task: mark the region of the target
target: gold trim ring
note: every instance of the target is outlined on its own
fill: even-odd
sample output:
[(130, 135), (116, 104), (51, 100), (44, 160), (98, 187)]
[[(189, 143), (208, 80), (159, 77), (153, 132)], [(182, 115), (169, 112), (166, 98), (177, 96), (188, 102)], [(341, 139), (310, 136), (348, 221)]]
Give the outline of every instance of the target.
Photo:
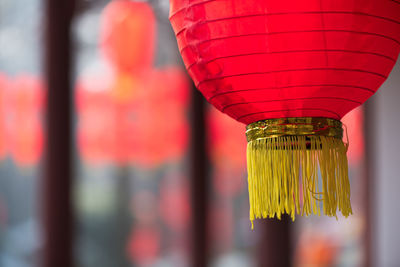
[(342, 139), (343, 137), (343, 132), (342, 123), (338, 120), (328, 118), (316, 117), (300, 117), (296, 118), (287, 118), (269, 119), (255, 122), (246, 126), (246, 136), (248, 142), (254, 141), (260, 139), (281, 137), (282, 136), (315, 136), (315, 135), (332, 137)]

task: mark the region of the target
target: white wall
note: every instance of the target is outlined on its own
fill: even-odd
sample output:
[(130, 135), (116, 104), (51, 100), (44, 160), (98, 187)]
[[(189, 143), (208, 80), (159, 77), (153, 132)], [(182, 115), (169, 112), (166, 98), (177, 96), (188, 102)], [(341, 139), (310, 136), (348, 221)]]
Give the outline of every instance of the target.
[(373, 159), (376, 164), (373, 184), (375, 188), (372, 189), (376, 203), (373, 211), (376, 215), (373, 221), (374, 226), (373, 239), (374, 266), (379, 267), (400, 267), (400, 63), (399, 61), (386, 83), (384, 85), (372, 99), (375, 113), (374, 118), (376, 120), (373, 124), (376, 128), (373, 133), (375, 144), (366, 144), (374, 146), (373, 150), (376, 152)]

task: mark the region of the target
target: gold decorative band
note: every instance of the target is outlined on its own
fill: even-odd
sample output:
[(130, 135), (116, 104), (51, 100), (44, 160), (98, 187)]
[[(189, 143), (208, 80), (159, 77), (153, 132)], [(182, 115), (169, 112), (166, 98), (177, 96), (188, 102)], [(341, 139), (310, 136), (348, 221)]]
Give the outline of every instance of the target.
[(300, 117), (296, 118), (287, 118), (269, 119), (255, 122), (246, 126), (246, 133), (247, 141), (249, 142), (260, 139), (281, 137), (282, 136), (311, 136), (315, 135), (326, 136), (342, 139), (343, 133), (342, 123), (338, 120), (328, 118), (316, 117)]

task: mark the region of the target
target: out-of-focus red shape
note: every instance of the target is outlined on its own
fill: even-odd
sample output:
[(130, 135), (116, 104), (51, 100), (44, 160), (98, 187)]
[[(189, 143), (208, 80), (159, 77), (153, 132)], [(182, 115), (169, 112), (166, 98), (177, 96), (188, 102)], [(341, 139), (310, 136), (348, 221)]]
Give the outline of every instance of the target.
[(214, 177), (213, 181), (215, 189), (221, 194), (225, 196), (232, 196), (238, 193), (243, 187), (245, 183), (243, 179), (243, 174), (246, 168), (246, 146), (247, 142), (243, 132), (245, 131), (245, 127), (240, 123), (229, 118), (214, 108), (210, 108), (207, 114), (207, 118), (209, 134), (209, 146), (208, 150), (212, 160), (214, 168)]
[(13, 158), (19, 166), (31, 166), (37, 163), (42, 155), (44, 144), (44, 129), (43, 122), (45, 101), (46, 97), (45, 86), (40, 78), (30, 75), (21, 75), (14, 78), (12, 83), (7, 92), (7, 103), (6, 107), (9, 118), (7, 122), (8, 139), (11, 153)]
[(400, 49), (400, 5), (397, 0), (328, 0), (324, 1), (306, 0), (302, 1), (294, 0), (266, 1), (255, 0), (237, 1), (204, 1), (170, 0), (170, 19), (184, 63), (197, 88), (201, 91), (208, 101), (221, 111), (241, 122), (247, 124), (266, 119), (294, 117), (323, 117), (339, 119), (372, 96), (387, 78), (396, 62)]
[(8, 80), (6, 76), (0, 73), (0, 160), (4, 159), (6, 155), (7, 151), (7, 147), (6, 124), (6, 114), (5, 103), (6, 105), (5, 95), (7, 88), (8, 84), (9, 84)]
[(108, 86), (109, 81), (102, 76), (101, 80), (97, 75), (82, 77), (77, 83), (75, 93), (77, 113), (79, 118), (77, 125), (77, 136), (78, 150), (84, 159), (93, 164), (101, 164), (112, 160), (111, 155), (111, 151), (113, 143), (113, 131), (112, 127), (113, 119), (113, 108), (111, 98), (109, 97)]
[(138, 120), (140, 119), (141, 105), (141, 100), (139, 95), (141, 91), (147, 90), (147, 80), (146, 76), (136, 76), (120, 72), (122, 73), (116, 73), (115, 79), (109, 90), (109, 95), (112, 105), (112, 123), (109, 129), (112, 133), (112, 146), (111, 153), (113, 161), (120, 165), (129, 164), (135, 160), (135, 155), (141, 153), (140, 148), (139, 134)]
[(178, 176), (172, 179), (168, 177), (161, 183), (160, 190), (160, 194), (159, 205), (160, 215), (164, 221), (169, 227), (177, 232), (184, 230), (188, 226), (190, 218), (191, 208), (190, 203), (190, 199), (188, 183), (183, 178)]
[(128, 245), (128, 254), (130, 258), (133, 262), (142, 266), (150, 266), (156, 259), (159, 253), (161, 244), (161, 235), (157, 227), (147, 226), (139, 226), (134, 227)]
[[(88, 80), (88, 82), (78, 82), (77, 93), (77, 98), (79, 118), (78, 136), (80, 149), (84, 158), (89, 161), (114, 161), (119, 165), (134, 163), (146, 167), (151, 167), (169, 160), (174, 160), (182, 155), (185, 151), (188, 139), (188, 125), (185, 113), (188, 100), (188, 83), (182, 71), (174, 67), (168, 67), (162, 70), (153, 70), (136, 74), (119, 71), (111, 75), (105, 74), (83, 78), (82, 81)], [(99, 78), (104, 76), (111, 78), (106, 81)], [(102, 80), (101, 84), (95, 80)]]
[(114, 67), (122, 69), (126, 71), (136, 71), (146, 68), (150, 68), (153, 62), (154, 54), (155, 39), (156, 23), (155, 16), (151, 7), (147, 2), (135, 2), (127, 0), (114, 0), (107, 5), (102, 14), (101, 31), (101, 48), (106, 57), (110, 60)]
[(338, 248), (334, 241), (317, 233), (313, 233), (312, 235), (302, 238), (298, 250), (298, 265), (303, 266), (322, 267), (335, 266), (336, 261), (338, 254)]
[(111, 88), (115, 115), (113, 128), (115, 132), (114, 156), (116, 161), (121, 164), (125, 164), (131, 162), (147, 167), (153, 167), (166, 161), (171, 160), (175, 160), (184, 153), (188, 138), (188, 126), (185, 112), (187, 105), (188, 84), (184, 76), (183, 72), (178, 69), (172, 67), (161, 70), (153, 70), (139, 76), (124, 74), (123, 78), (120, 73), (115, 86)]
[[(364, 120), (363, 109), (364, 108), (360, 107), (355, 109), (346, 115), (342, 120), (343, 123), (347, 129), (347, 132), (349, 140), (349, 148), (347, 154), (350, 165), (357, 164), (363, 159), (364, 151), (364, 147), (365, 143), (364, 142), (363, 126)], [(348, 141), (344, 139), (345, 142)]]
[(184, 152), (187, 146), (189, 130), (187, 120), (186, 113), (188, 102), (188, 93), (189, 91), (188, 82), (183, 72), (178, 67), (166, 67), (165, 69), (153, 70), (148, 78), (148, 87), (140, 90), (140, 98), (137, 102), (135, 122), (136, 126), (135, 130), (137, 141), (136, 153), (133, 153), (134, 159), (136, 163), (146, 166), (153, 166), (161, 163), (167, 160), (172, 161), (177, 160)]

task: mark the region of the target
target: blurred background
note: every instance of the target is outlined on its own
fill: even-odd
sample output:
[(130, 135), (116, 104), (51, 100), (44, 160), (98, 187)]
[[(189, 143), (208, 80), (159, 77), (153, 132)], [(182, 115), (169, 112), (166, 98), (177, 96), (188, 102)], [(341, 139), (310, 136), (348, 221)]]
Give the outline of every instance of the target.
[[(396, 66), (387, 82), (363, 108), (356, 109), (346, 116), (343, 122), (347, 125), (350, 143), (349, 160), (354, 215), (347, 219), (322, 217), (296, 218), (295, 223), (285, 219), (281, 222), (259, 220), (251, 232), (248, 216), (248, 200), (245, 157), (246, 143), (243, 125), (223, 115), (207, 104), (195, 90), (183, 67), (168, 18), (169, 4), (167, 0), (110, 2), (105, 0), (76, 0), (73, 16), (61, 5), (51, 9), (51, 0), (0, 0), (0, 266), (9, 267), (49, 266), (46, 259), (51, 251), (46, 246), (50, 229), (58, 229), (51, 234), (60, 237), (58, 254), (65, 250), (71, 262), (56, 266), (104, 267), (151, 266), (161, 267), (198, 266), (232, 267), (247, 266), (362, 266), (393, 267), (400, 266), (400, 241), (398, 191), (400, 187), (399, 138), (400, 63)], [(66, 176), (60, 167), (59, 175), (45, 179), (48, 132), (46, 123), (47, 101), (52, 99), (47, 88), (58, 80), (47, 77), (64, 66), (70, 78), (70, 98), (64, 98), (70, 105), (71, 135), (54, 137), (55, 143), (70, 139), (71, 174)], [(67, 178), (67, 187), (54, 187), (55, 193), (71, 195), (64, 203), (72, 211), (65, 214), (65, 225), (52, 224), (48, 217), (58, 210), (62, 214), (64, 206), (48, 205), (51, 186)], [(54, 46), (63, 46), (52, 33), (57, 32), (58, 25), (70, 34), (70, 46), (64, 46), (71, 53), (65, 55), (70, 64), (54, 63)], [(58, 14), (65, 14), (66, 22), (51, 22)]]

